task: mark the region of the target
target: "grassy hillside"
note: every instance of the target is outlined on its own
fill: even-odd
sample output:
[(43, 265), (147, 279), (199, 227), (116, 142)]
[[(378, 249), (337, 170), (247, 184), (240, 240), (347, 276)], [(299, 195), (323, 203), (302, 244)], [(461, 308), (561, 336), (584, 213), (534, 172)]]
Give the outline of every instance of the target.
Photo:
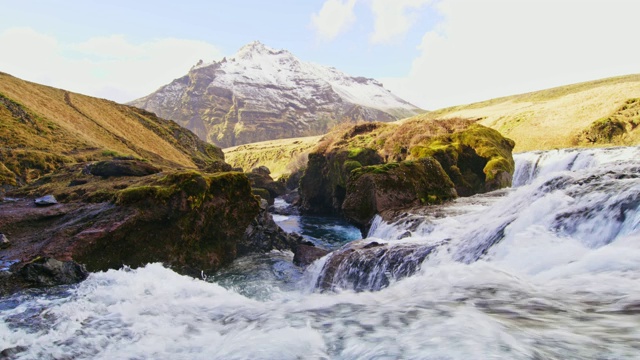
[(271, 171), (271, 176), (275, 179), (286, 173), (290, 173), (297, 167), (306, 162), (306, 155), (310, 149), (316, 145), (322, 136), (304, 137), (269, 141), (247, 144), (223, 149), (225, 153), (225, 160), (234, 167), (239, 167), (247, 172), (257, 166), (267, 166)]
[[(636, 74), (564, 86), (541, 91), (499, 98), (471, 104), (452, 107), (426, 113), (398, 121), (400, 123), (410, 120), (456, 118), (476, 119), (480, 124), (496, 129), (505, 136), (514, 140), (516, 144), (514, 152), (585, 146), (630, 145), (640, 145), (640, 74)], [(251, 144), (225, 149), (228, 162), (237, 167), (241, 167), (246, 170), (259, 165), (266, 165), (277, 175), (290, 172), (290, 168), (297, 162), (296, 155), (309, 150), (321, 137), (315, 136), (305, 138), (287, 139)]]
[(103, 99), (99, 99), (25, 81), (0, 72), (0, 185), (19, 185), (28, 183), (67, 164), (118, 157), (130, 157), (143, 159), (160, 167), (179, 168), (204, 168), (222, 160), (223, 154), (219, 148), (202, 142), (193, 134), (173, 122), (157, 118), (153, 113)]
[[(500, 98), (472, 104), (447, 108), (415, 116), (410, 119), (430, 119), (459, 117), (478, 119), (480, 124), (494, 128), (516, 142), (515, 152), (579, 146), (627, 145), (640, 144), (640, 132), (637, 126), (640, 122), (640, 105), (637, 99), (640, 98), (640, 74), (636, 74), (564, 86), (546, 90)], [(621, 126), (620, 121), (625, 129), (624, 134), (617, 130)]]

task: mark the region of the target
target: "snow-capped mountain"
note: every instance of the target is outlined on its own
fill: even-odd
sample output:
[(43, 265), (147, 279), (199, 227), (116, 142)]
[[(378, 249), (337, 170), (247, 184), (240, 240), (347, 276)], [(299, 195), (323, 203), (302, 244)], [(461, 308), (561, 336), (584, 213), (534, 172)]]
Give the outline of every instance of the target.
[(349, 76), (333, 68), (301, 61), (287, 50), (275, 50), (256, 41), (243, 47), (232, 57), (206, 64), (200, 62), (190, 70), (188, 74), (162, 87), (152, 94), (132, 102), (131, 104), (154, 112), (160, 117), (172, 119), (191, 130), (203, 139), (223, 147), (238, 145), (251, 142), (301, 136), (322, 134), (333, 125), (342, 121), (391, 121), (420, 113), (420, 109), (394, 95), (374, 79)]

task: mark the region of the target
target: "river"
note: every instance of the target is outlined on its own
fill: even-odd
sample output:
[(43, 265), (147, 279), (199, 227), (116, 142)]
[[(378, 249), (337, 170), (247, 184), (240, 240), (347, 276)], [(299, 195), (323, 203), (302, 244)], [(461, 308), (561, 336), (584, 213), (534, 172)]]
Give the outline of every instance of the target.
[(425, 209), (387, 223), (377, 217), (366, 239), (357, 240), (359, 233), (344, 223), (290, 216), (275, 216), (285, 229), (299, 231), (320, 246), (335, 249), (352, 240), (362, 244), (376, 242), (391, 249), (403, 247), (426, 253), (425, 257), (407, 257), (405, 261), (416, 263), (410, 272), (399, 272), (384, 261), (370, 267), (356, 285), (348, 275), (354, 271), (354, 263), (341, 264), (328, 291), (315, 288), (323, 278), (327, 258), (321, 259), (304, 271), (290, 264), (292, 253), (276, 252), (239, 259), (233, 266), (203, 281), (182, 276), (156, 263), (142, 268), (95, 273), (79, 285), (43, 290), (32, 290), (0, 300), (0, 349), (13, 348), (17, 358), (28, 359), (624, 359), (640, 358), (640, 147), (550, 151), (517, 154), (514, 187)]

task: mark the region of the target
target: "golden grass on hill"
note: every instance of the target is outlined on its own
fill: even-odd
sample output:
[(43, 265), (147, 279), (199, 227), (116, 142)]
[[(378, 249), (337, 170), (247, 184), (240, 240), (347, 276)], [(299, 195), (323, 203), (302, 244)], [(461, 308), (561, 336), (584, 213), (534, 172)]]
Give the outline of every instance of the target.
[(153, 153), (169, 161), (188, 167), (196, 167), (188, 156), (159, 136), (145, 128), (135, 117), (129, 107), (108, 100), (94, 98), (24, 81), (0, 72), (0, 95), (18, 104), (30, 114), (35, 124), (25, 124), (14, 118), (6, 108), (0, 112), (2, 123), (0, 135), (6, 147), (16, 146), (26, 148), (46, 149), (61, 154), (69, 154), (74, 152), (109, 149), (118, 153), (146, 157), (140, 151)]
[(194, 134), (171, 121), (162, 119), (147, 111), (105, 100), (74, 93), (25, 81), (0, 72), (0, 185), (21, 186), (32, 182), (63, 167), (76, 163), (122, 157), (143, 159), (163, 168), (198, 168), (210, 171), (219, 168), (223, 155), (221, 149), (202, 141)]
[(307, 163), (302, 158), (316, 145), (322, 136), (305, 137), (295, 138), (267, 141), (241, 145), (224, 149), (225, 155), (225, 161), (235, 167), (240, 167), (245, 171), (249, 171), (253, 168), (259, 166), (267, 166), (271, 172), (271, 176), (275, 179), (285, 174), (291, 173), (294, 167), (299, 166), (301, 162)]
[[(512, 139), (516, 142), (515, 152), (573, 147), (577, 145), (576, 138), (582, 131), (590, 127), (593, 122), (616, 113), (627, 100), (640, 97), (640, 74), (636, 74), (576, 84), (530, 93), (499, 98), (473, 104), (456, 106), (418, 115), (409, 119), (429, 119), (458, 117), (478, 119), (480, 124), (491, 127), (499, 131), (505, 136)], [(640, 143), (640, 134), (635, 131), (612, 143), (618, 145), (632, 145)]]

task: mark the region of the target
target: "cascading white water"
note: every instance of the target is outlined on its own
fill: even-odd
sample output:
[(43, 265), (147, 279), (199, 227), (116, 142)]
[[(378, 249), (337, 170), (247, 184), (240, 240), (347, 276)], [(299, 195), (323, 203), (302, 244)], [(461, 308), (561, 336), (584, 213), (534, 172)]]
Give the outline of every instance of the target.
[[(526, 237), (535, 242), (535, 237), (570, 238), (589, 248), (595, 248), (612, 243), (615, 239), (640, 231), (640, 148), (612, 148), (614, 149), (570, 150), (526, 153), (515, 156), (516, 168), (513, 189), (461, 199), (449, 205), (422, 209), (416, 214), (407, 214), (390, 224), (376, 217), (366, 240), (352, 243), (341, 252), (334, 253), (318, 276), (318, 284), (324, 288), (344, 288), (358, 290), (377, 290), (395, 280), (414, 274), (426, 258), (438, 252), (445, 252), (450, 261), (472, 263), (485, 256), (490, 257), (493, 246), (498, 243)], [(384, 246), (369, 247), (363, 244), (374, 243)], [(394, 251), (400, 255), (394, 257)]]
[(458, 200), (450, 204), (429, 208), (389, 223), (377, 220), (364, 244), (375, 241), (385, 247), (434, 247), (409, 277), (388, 277), (389, 282), (379, 291), (311, 291), (309, 284), (316, 281), (328, 259), (320, 259), (308, 272), (289, 281), (299, 282), (297, 286), (276, 286), (291, 270), (281, 265), (254, 270), (278, 274), (259, 278), (265, 286), (255, 295), (178, 275), (156, 263), (140, 269), (92, 274), (88, 280), (74, 287), (27, 293), (0, 300), (0, 350), (7, 349), (23, 359), (165, 359), (496, 359), (631, 359), (640, 353), (640, 148), (569, 150), (516, 154), (517, 165), (513, 189)]

